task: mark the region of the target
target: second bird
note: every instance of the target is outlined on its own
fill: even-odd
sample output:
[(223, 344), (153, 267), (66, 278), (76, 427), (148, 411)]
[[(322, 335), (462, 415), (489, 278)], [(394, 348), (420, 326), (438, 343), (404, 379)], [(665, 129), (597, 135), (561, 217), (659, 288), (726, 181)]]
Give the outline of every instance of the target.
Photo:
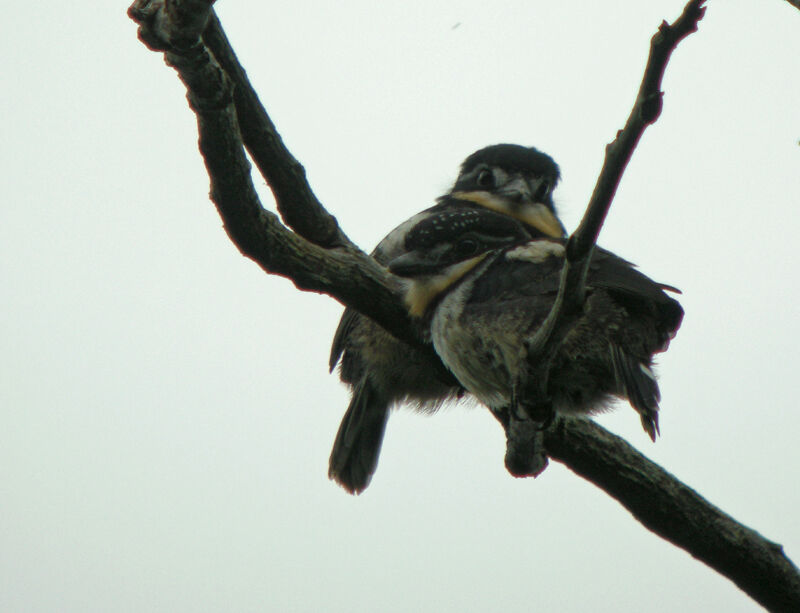
[[(340, 377), (351, 387), (352, 397), (337, 434), (330, 457), (329, 476), (352, 493), (359, 493), (367, 487), (376, 468), (390, 408), (403, 402), (424, 411), (436, 410), (445, 400), (463, 395), (463, 389), (437, 359), (396, 339), (368, 318), (349, 308), (344, 312), (334, 338), (330, 361), (331, 370), (341, 360)], [(510, 144), (488, 146), (473, 153), (462, 163), (459, 175), (450, 191), (438, 199), (436, 205), (416, 215), (399, 226), (383, 239), (371, 255), (380, 263), (385, 264), (405, 252), (405, 240), (409, 230), (423, 220), (436, 217), (440, 223), (456, 222), (462, 218), (446, 214), (459, 211), (494, 211), (519, 221), (531, 236), (562, 237), (565, 231), (555, 213), (552, 192), (559, 179), (559, 170), (552, 158), (534, 148)]]

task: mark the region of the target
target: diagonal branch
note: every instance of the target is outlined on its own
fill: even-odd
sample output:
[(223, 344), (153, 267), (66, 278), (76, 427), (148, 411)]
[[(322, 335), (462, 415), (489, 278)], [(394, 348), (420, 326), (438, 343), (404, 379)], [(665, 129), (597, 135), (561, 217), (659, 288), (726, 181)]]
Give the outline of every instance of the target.
[[(698, 29), (698, 24), (705, 14), (704, 0), (691, 0), (685, 7), (679, 18), (672, 24), (663, 21), (657, 33), (652, 37), (649, 55), (641, 84), (632, 109), (624, 127), (613, 142), (607, 146), (604, 163), (585, 214), (579, 226), (570, 238), (567, 249), (567, 259), (572, 262), (586, 261), (596, 241), (625, 169), (646, 128), (659, 118), (663, 104), (661, 85), (668, 61), (680, 42)], [(586, 278), (584, 269), (580, 283)]]
[(693, 556), (728, 578), (755, 600), (771, 611), (800, 611), (800, 573), (783, 552), (781, 545), (767, 540), (755, 531), (737, 522), (656, 464), (647, 459), (622, 439), (610, 433), (590, 420), (560, 420), (545, 436), (545, 443), (550, 457), (568, 466), (573, 472), (595, 484), (620, 502), (645, 527), (687, 551)]
[[(507, 441), (506, 466), (515, 476), (538, 475), (547, 465), (546, 455), (541, 445), (541, 431), (552, 416), (548, 390), (549, 375), (561, 341), (554, 332), (581, 312), (585, 298), (585, 282), (594, 246), (625, 169), (646, 128), (657, 120), (662, 108), (661, 82), (671, 55), (681, 40), (696, 30), (705, 12), (704, 0), (690, 0), (680, 17), (671, 25), (664, 21), (651, 40), (650, 52), (641, 85), (632, 109), (624, 127), (606, 148), (605, 160), (583, 219), (568, 241), (557, 295), (547, 316), (525, 343), (526, 365), (514, 383), (512, 406), (506, 426)], [(525, 410), (518, 409), (524, 400)]]
[(251, 85), (244, 70), (230, 45), (215, 13), (212, 11), (202, 38), (217, 61), (235, 85), (233, 93), (235, 106), (244, 144), (272, 191), (280, 214), (284, 222), (302, 237), (323, 247), (355, 247), (341, 230), (336, 219), (323, 206), (316, 197), (307, 181), (304, 168), (288, 150)]
[(552, 335), (559, 322), (570, 312), (580, 308), (583, 303), (585, 291), (585, 280), (589, 265), (591, 254), (625, 169), (646, 128), (657, 120), (661, 113), (663, 93), (660, 88), (665, 70), (672, 53), (683, 39), (696, 30), (705, 12), (704, 0), (690, 0), (680, 17), (671, 25), (664, 21), (651, 40), (650, 52), (641, 85), (632, 109), (624, 127), (617, 135), (614, 141), (606, 147), (605, 160), (583, 219), (567, 242), (567, 251), (558, 294), (550, 313), (535, 334), (528, 347), (530, 356), (542, 356), (541, 365), (546, 369), (558, 342)]

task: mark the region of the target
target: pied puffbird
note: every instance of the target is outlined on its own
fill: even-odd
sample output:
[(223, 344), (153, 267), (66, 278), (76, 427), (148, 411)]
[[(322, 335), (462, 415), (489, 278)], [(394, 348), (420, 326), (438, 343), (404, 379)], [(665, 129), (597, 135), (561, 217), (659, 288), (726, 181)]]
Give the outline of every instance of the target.
[[(331, 370), (341, 361), (340, 379), (350, 386), (352, 397), (335, 439), (329, 462), (329, 476), (351, 493), (359, 493), (368, 485), (376, 467), (390, 408), (403, 402), (423, 411), (434, 411), (444, 401), (464, 394), (463, 387), (437, 360), (396, 339), (368, 318), (347, 307), (334, 336), (329, 363)], [(556, 238), (564, 236), (565, 231), (555, 212), (552, 193), (560, 177), (559, 168), (551, 157), (534, 148), (501, 143), (478, 150), (465, 159), (453, 187), (436, 201), (434, 206), (414, 216), (394, 229), (378, 245), (371, 255), (384, 265), (406, 252), (406, 241), (409, 230), (429, 218), (456, 211), (485, 210), (513, 218), (532, 236)], [(436, 217), (443, 222), (450, 218)]]

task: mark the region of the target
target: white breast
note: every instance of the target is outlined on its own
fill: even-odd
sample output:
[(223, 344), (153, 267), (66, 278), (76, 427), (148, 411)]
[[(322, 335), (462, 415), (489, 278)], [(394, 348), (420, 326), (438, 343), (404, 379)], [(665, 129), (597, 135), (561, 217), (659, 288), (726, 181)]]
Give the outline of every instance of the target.
[(519, 347), (514, 341), (516, 335), (504, 333), (489, 323), (470, 317), (462, 318), (465, 302), (472, 289), (473, 279), (467, 279), (448, 294), (436, 308), (431, 325), (432, 342), (438, 355), (463, 386), (484, 404), (496, 408), (507, 406), (510, 401), (511, 382), (517, 373)]

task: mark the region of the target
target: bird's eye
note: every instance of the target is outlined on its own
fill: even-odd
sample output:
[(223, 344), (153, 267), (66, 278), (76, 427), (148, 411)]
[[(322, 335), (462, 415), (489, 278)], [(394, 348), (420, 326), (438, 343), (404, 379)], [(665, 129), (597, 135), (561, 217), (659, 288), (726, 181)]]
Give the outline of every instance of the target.
[(548, 195), (551, 188), (550, 182), (544, 179), (537, 187), (533, 195), (533, 202), (540, 202), (545, 200)]
[(477, 185), (484, 188), (491, 188), (495, 186), (495, 181), (494, 176), (491, 170), (487, 169), (482, 169), (479, 173), (476, 179)]
[(465, 239), (458, 242), (455, 247), (455, 250), (458, 255), (462, 257), (466, 257), (474, 255), (477, 253), (479, 245), (476, 240), (470, 239)]

